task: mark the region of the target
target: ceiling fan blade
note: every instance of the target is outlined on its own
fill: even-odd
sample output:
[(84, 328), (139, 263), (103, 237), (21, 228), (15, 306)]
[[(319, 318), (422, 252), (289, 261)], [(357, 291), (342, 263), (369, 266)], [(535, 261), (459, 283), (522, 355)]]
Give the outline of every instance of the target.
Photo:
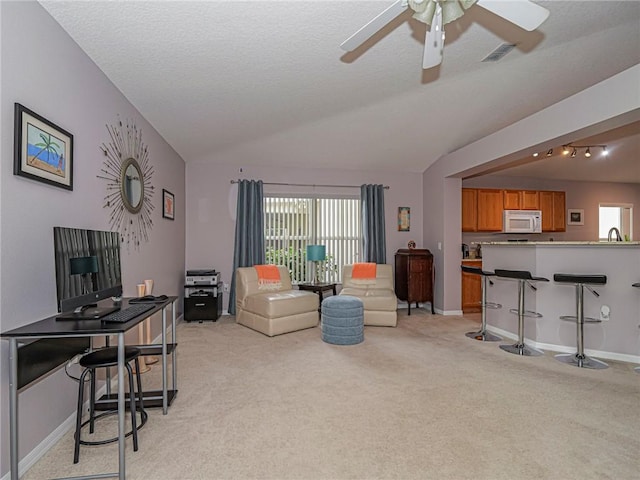
[(444, 43), (444, 37), (442, 9), (439, 4), (436, 8), (430, 28), (426, 31), (423, 59), (423, 69), (433, 68), (442, 62)]
[(508, 1), (492, 0), (478, 0), (476, 4), (528, 31), (532, 31), (536, 29), (546, 20), (550, 13), (547, 9), (527, 0), (512, 0)]
[(407, 9), (407, 0), (398, 0), (386, 9), (342, 43), (340, 47), (344, 50), (349, 52), (354, 50), (371, 37), (391, 21)]

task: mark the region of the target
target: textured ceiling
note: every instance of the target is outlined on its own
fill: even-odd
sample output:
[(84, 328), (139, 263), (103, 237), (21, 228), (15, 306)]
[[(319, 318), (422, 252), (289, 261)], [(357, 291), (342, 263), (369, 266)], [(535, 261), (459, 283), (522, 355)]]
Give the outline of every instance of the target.
[[(552, 12), (548, 20), (535, 32), (524, 31), (475, 5), (459, 20), (446, 26), (445, 58), (440, 68), (421, 70), (424, 25), (404, 14), (355, 52), (345, 54), (338, 45), (394, 1), (313, 1), (127, 1), (44, 1), (40, 2), (133, 104), (186, 161), (312, 167), (333, 167), (359, 169), (388, 169), (421, 172), (440, 157), (504, 127), (640, 62), (640, 1), (537, 1)], [(502, 42), (519, 43), (517, 48), (496, 64), (479, 61)]]

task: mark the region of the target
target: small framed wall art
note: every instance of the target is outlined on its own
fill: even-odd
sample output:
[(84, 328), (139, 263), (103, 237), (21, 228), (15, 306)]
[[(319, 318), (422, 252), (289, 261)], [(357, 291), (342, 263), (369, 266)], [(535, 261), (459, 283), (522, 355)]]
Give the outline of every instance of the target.
[(568, 209), (567, 220), (567, 225), (584, 225), (584, 209)]
[(410, 207), (398, 207), (398, 231), (406, 232), (410, 231)]
[(175, 212), (175, 198), (173, 194), (167, 190), (163, 189), (163, 218), (166, 218), (170, 220), (174, 220)]
[(14, 136), (14, 175), (22, 176), (51, 185), (73, 191), (73, 135), (41, 116), (18, 103), (15, 103)]

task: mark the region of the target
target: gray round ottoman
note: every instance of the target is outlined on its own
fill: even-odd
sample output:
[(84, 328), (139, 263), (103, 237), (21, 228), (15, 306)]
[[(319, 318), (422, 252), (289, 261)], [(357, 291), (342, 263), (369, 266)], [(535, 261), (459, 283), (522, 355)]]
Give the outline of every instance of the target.
[(342, 295), (329, 297), (323, 300), (321, 306), (321, 320), (322, 338), (324, 342), (339, 345), (351, 345), (360, 343), (364, 340), (363, 309), (363, 303), (359, 298), (350, 296), (343, 296)]

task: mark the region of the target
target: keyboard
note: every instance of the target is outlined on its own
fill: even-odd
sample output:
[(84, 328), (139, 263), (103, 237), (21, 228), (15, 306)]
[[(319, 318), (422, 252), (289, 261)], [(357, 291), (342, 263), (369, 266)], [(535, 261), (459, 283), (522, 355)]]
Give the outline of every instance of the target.
[(136, 304), (109, 314), (101, 318), (101, 322), (118, 323), (124, 323), (129, 321), (150, 310), (155, 308), (155, 304)]

